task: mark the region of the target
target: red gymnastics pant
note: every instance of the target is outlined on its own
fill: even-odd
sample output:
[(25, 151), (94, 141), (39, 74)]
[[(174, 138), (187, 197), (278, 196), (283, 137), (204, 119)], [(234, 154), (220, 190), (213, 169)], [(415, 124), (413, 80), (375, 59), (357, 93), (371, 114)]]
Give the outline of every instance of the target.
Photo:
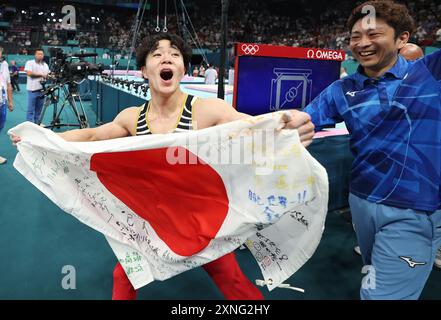
[[(202, 266), (206, 271), (227, 300), (263, 300), (263, 295), (242, 272), (240, 268), (233, 252)], [(120, 263), (118, 263), (115, 268), (113, 274), (113, 279), (114, 283), (112, 299), (115, 300), (136, 300), (136, 291), (131, 284), (127, 276)]]

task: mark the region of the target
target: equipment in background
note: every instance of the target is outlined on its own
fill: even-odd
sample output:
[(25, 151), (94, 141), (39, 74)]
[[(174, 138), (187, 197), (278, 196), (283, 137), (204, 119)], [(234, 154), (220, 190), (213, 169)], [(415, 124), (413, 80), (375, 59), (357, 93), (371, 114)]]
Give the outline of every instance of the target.
[[(46, 81), (42, 82), (43, 90), (41, 94), (41, 98), (46, 98), (38, 124), (41, 124), (47, 110), (52, 104), (53, 108), (52, 119), (49, 125), (43, 127), (52, 129), (59, 128), (63, 126), (85, 128), (89, 127), (88, 121), (78, 89), (78, 84), (87, 79), (88, 76), (101, 74), (104, 70), (103, 64), (95, 64), (89, 63), (83, 60), (84, 58), (97, 56), (93, 53), (83, 53), (68, 55), (64, 53), (61, 48), (51, 48), (50, 53), (51, 57), (50, 62), (50, 68), (52, 71), (50, 77), (50, 83), (48, 87)], [(78, 123), (62, 123), (60, 116), (66, 106), (70, 107)], [(61, 103), (61, 107), (57, 108), (59, 103)], [(76, 101), (79, 100), (79, 108)]]

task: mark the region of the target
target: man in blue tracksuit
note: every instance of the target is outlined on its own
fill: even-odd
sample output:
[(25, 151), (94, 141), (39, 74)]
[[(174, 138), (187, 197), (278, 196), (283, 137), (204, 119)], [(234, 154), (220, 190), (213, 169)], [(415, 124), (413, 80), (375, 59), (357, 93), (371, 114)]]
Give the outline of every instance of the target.
[(405, 6), (391, 1), (369, 1), (355, 8), (348, 20), (348, 26), (351, 33), (349, 48), (360, 65), (356, 73), (333, 83), (305, 108), (317, 127), (333, 123), (344, 121), (351, 135), (350, 146), (355, 158), (352, 166), (349, 202), (364, 264), (371, 266), (360, 291), (361, 299), (418, 299), (432, 268), (437, 249), (441, 244), (441, 107), (441, 50), (414, 62), (407, 61), (397, 53), (407, 42), (415, 26)]

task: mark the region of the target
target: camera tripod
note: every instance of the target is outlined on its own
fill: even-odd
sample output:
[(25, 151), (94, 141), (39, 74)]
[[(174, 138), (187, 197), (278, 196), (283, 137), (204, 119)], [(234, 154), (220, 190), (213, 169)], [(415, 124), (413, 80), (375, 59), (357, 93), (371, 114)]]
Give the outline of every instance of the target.
[[(77, 91), (77, 83), (64, 83), (55, 85), (48, 89), (41, 96), (46, 98), (38, 124), (42, 124), (41, 123), (48, 108), (53, 104), (53, 109), (52, 120), (50, 124), (43, 127), (52, 129), (66, 126), (68, 127), (72, 126), (74, 127), (85, 128), (89, 127), (88, 119), (87, 118), (80, 95)], [(61, 114), (65, 107), (66, 106), (70, 106), (75, 116), (78, 123), (62, 123), (60, 118)], [(61, 92), (64, 97), (61, 106), (58, 111), (58, 105), (60, 102), (60, 98)], [(77, 107), (76, 98), (78, 98), (79, 104), (79, 108)]]

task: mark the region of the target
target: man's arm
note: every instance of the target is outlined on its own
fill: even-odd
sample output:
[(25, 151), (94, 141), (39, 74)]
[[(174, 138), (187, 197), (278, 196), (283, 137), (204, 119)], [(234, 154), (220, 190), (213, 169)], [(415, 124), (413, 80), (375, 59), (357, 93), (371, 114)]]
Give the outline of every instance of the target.
[(46, 75), (42, 73), (36, 73), (32, 71), (32, 68), (29, 60), (28, 62), (26, 62), (24, 70), (29, 77), (34, 78), (38, 78), (45, 77)]
[[(136, 106), (122, 110), (113, 121), (95, 128), (76, 129), (59, 133), (60, 136), (67, 141), (76, 142), (98, 141), (124, 137), (134, 134), (136, 119), (139, 110)], [(20, 137), (11, 134), (11, 139), (14, 145), (22, 140)]]
[(310, 115), (313, 123), (317, 129), (326, 125), (330, 125), (334, 124), (338, 122), (342, 122), (343, 120), (337, 109), (337, 107), (334, 99), (333, 92), (341, 89), (335, 84), (340, 80), (337, 80), (320, 93), (313, 101), (304, 108), (304, 111)]
[(428, 69), (433, 75), (437, 81), (441, 81), (441, 49), (438, 49), (438, 50), (424, 57), (423, 60), (426, 65)]
[[(4, 76), (7, 87), (6, 89), (8, 102), (8, 107), (10, 111), (13, 111), (13, 90), (10, 77), (9, 70), (8, 66), (5, 66), (5, 73), (4, 71), (5, 76)], [(1, 69), (0, 71), (1, 73)]]
[(7, 85), (8, 104), (8, 107), (11, 112), (14, 110), (13, 103), (13, 89), (11, 84), (10, 81)]
[(27, 75), (28, 76), (32, 78), (37, 78), (46, 77), (47, 75), (48, 74), (39, 73), (35, 73), (31, 71), (27, 70), (25, 70)]

